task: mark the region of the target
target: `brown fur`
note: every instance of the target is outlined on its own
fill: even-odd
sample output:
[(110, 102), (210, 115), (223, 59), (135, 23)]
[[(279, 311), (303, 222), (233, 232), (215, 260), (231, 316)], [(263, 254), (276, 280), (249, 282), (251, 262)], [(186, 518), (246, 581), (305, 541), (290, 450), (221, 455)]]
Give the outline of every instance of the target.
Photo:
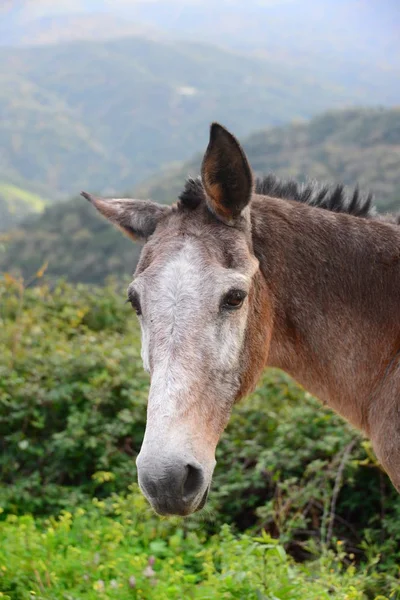
[(397, 366), (400, 342), (400, 270), (397, 259), (400, 247), (400, 228), (388, 223), (332, 213), (296, 203), (255, 196), (252, 204), (253, 244), (265, 281), (274, 298), (274, 325), (267, 364), (281, 368), (289, 373), (307, 389), (371, 437), (377, 454), (396, 486), (400, 491), (400, 371)]
[(250, 311), (246, 333), (246, 339), (243, 347), (241, 385), (236, 397), (236, 402), (253, 391), (256, 386), (262, 371), (267, 363), (268, 355), (268, 350), (273, 329), (273, 313), (271, 300), (266, 283), (262, 276), (262, 272), (258, 271), (255, 276), (253, 286), (249, 294)]

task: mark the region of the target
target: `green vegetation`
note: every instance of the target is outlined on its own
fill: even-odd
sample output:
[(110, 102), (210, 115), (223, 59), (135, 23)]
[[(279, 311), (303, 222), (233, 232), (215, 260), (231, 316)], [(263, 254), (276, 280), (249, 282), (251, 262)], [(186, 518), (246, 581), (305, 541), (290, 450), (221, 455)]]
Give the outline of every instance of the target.
[[(301, 181), (306, 177), (335, 182), (342, 182), (354, 186), (358, 181), (362, 188), (375, 192), (377, 205), (380, 210), (399, 210), (400, 200), (400, 110), (364, 110), (360, 109), (327, 113), (306, 123), (268, 130), (250, 137), (244, 143), (253, 167), (259, 175), (272, 171), (283, 177), (294, 177)], [(132, 274), (137, 261), (140, 247), (132, 243), (97, 214), (83, 199), (80, 198), (48, 207), (40, 218), (31, 218), (19, 231), (0, 236), (0, 271), (20, 271), (27, 278), (45, 262), (49, 262), (48, 275), (53, 279), (61, 276), (76, 282), (101, 283), (110, 275), (120, 276)], [(160, 202), (175, 202), (187, 176), (198, 174), (201, 157), (196, 158), (180, 167), (173, 168), (139, 188), (134, 193), (137, 197), (150, 198)]]
[(43, 211), (48, 201), (36, 194), (23, 189), (15, 185), (4, 183), (0, 183), (0, 231), (9, 229), (23, 219), (28, 213), (39, 213)]
[[(0, 284), (0, 592), (10, 600), (108, 598), (248, 598), (272, 600), (373, 599), (397, 598), (400, 587), (400, 499), (375, 460), (369, 443), (280, 372), (267, 371), (255, 395), (237, 406), (217, 451), (218, 463), (209, 502), (204, 514), (185, 520), (160, 520), (149, 512), (135, 485), (135, 460), (144, 432), (148, 379), (141, 367), (138, 324), (121, 290), (60, 283), (53, 288), (44, 284), (24, 289), (22, 282), (6, 274)], [(43, 269), (36, 275), (41, 281)]]
[(364, 590), (370, 576), (368, 571), (358, 575), (353, 565), (344, 566), (340, 559), (344, 557), (343, 552), (325, 552), (321, 559), (307, 566), (297, 565), (287, 555), (282, 545), (265, 533), (259, 536), (249, 535), (234, 536), (228, 526), (223, 526), (218, 534), (207, 539), (202, 526), (173, 520), (169, 522), (157, 519), (145, 505), (145, 500), (134, 486), (134, 492), (125, 498), (116, 496), (108, 502), (94, 500), (94, 506), (69, 512), (65, 511), (58, 517), (39, 523), (29, 516), (19, 517), (9, 516), (5, 523), (0, 523), (0, 591), (0, 598), (10, 600), (97, 599), (102, 598), (128, 600), (170, 599), (183, 600), (189, 599), (304, 600), (365, 600)]
[(2, 152), (0, 163), (0, 180), (18, 181), (25, 190), (41, 186), (45, 196), (53, 198), (68, 197), (85, 188), (105, 193), (130, 189), (167, 162), (185, 159), (206, 144), (208, 123), (218, 119), (241, 136), (271, 125), (281, 124), (293, 118), (307, 118), (329, 108), (358, 103), (390, 103), (391, 96), (398, 98), (398, 81), (391, 70), (381, 70), (378, 79), (366, 69), (357, 81), (347, 74), (331, 79), (325, 70), (316, 77), (282, 59), (250, 56), (200, 43), (133, 37), (114, 41), (74, 42), (42, 47), (0, 49), (0, 145)]

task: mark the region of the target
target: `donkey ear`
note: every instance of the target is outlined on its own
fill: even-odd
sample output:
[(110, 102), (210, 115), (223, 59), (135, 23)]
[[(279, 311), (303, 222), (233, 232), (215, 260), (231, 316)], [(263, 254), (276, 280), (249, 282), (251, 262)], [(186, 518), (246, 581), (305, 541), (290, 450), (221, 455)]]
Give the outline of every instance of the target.
[(234, 225), (236, 221), (250, 201), (253, 187), (253, 179), (251, 169), (244, 152), (236, 138), (223, 127), (214, 122), (211, 127), (209, 144), (204, 157), (201, 170), (202, 179), (207, 199), (207, 203), (211, 211), (222, 221), (229, 225)]
[(171, 211), (171, 207), (157, 204), (153, 202), (149, 201), (130, 199), (105, 199), (93, 196), (85, 192), (81, 192), (82, 196), (92, 203), (99, 212), (135, 241), (145, 241), (154, 232), (159, 221)]

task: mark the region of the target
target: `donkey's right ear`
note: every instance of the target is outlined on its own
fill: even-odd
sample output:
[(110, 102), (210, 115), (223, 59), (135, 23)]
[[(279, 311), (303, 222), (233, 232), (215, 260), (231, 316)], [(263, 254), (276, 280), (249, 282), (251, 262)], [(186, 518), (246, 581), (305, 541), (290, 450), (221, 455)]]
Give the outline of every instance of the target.
[(146, 241), (152, 234), (155, 230), (158, 222), (171, 212), (171, 206), (161, 205), (147, 200), (125, 199), (105, 199), (94, 196), (82, 191), (81, 195), (93, 204), (98, 211), (111, 222), (116, 225), (131, 238), (136, 241)]

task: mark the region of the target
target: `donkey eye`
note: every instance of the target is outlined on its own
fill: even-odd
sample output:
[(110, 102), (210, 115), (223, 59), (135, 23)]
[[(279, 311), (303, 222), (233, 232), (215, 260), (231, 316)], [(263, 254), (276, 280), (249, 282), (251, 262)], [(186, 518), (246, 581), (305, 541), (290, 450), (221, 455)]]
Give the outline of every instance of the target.
[(130, 294), (128, 298), (128, 302), (130, 302), (130, 303), (138, 316), (139, 316), (142, 314), (141, 309), (139, 298), (137, 294)]
[(242, 306), (245, 299), (247, 295), (245, 291), (241, 290), (233, 289), (228, 292), (222, 299), (221, 308), (225, 310), (231, 310), (238, 309)]

